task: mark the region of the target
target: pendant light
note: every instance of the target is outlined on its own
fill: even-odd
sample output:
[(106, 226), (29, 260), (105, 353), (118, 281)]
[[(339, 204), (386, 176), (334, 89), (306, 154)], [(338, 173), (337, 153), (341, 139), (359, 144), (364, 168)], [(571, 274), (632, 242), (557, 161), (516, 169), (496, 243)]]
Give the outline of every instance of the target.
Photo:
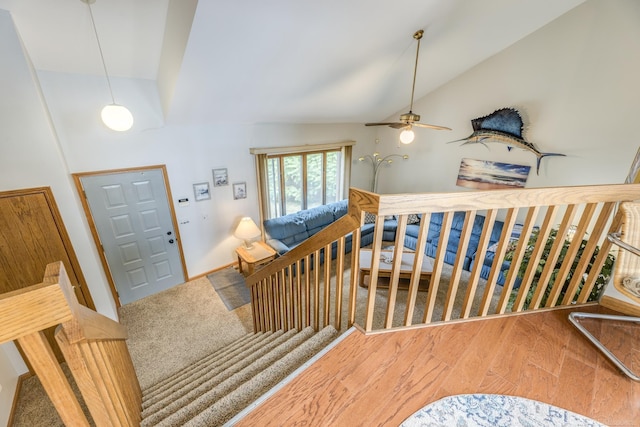
[(131, 112), (124, 106), (115, 103), (113, 92), (102, 49), (99, 39), (92, 11), (91, 4), (95, 3), (95, 0), (79, 0), (88, 5), (91, 20), (99, 52), (112, 101), (112, 102), (104, 107), (101, 112), (101, 117), (104, 124), (109, 128), (115, 131), (128, 131), (132, 126), (134, 121)]

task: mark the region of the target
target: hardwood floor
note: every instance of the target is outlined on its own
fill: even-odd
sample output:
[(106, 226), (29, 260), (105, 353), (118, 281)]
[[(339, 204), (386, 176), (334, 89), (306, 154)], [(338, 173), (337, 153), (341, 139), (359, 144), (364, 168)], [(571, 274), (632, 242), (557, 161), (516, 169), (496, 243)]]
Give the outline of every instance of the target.
[[(466, 321), (397, 332), (366, 335), (356, 331), (236, 425), (241, 426), (279, 426), (288, 425), (339, 426), (396, 426), (413, 413), (427, 404), (448, 395), (471, 393), (486, 393), (516, 395), (545, 402), (592, 418), (610, 426), (640, 426), (640, 384), (624, 376), (568, 322), (569, 311), (612, 312), (597, 305), (569, 309), (559, 309), (490, 319)], [(620, 337), (633, 333), (635, 347), (629, 351), (640, 371), (639, 325), (632, 330), (624, 327), (619, 338), (611, 331), (606, 331), (612, 342), (630, 342)]]

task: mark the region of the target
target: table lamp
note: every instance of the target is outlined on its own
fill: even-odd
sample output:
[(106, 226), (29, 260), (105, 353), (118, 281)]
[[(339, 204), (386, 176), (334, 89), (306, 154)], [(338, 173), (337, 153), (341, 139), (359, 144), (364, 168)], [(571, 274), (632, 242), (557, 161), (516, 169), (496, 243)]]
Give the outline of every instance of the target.
[(235, 231), (234, 235), (238, 238), (244, 240), (245, 248), (248, 250), (253, 248), (253, 243), (251, 240), (261, 235), (261, 231), (254, 222), (251, 217), (243, 217), (239, 223)]

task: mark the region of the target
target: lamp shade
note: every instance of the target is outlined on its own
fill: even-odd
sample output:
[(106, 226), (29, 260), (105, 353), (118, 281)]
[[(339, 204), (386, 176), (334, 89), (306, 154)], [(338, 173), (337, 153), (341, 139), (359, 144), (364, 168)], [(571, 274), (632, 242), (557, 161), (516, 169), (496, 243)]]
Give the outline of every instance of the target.
[(235, 231), (234, 235), (238, 238), (244, 240), (249, 240), (257, 237), (261, 235), (261, 231), (254, 222), (251, 217), (243, 217), (239, 223)]
[(124, 106), (116, 104), (109, 104), (104, 107), (101, 112), (101, 117), (104, 124), (109, 128), (115, 131), (127, 131), (133, 126), (133, 117), (130, 111)]

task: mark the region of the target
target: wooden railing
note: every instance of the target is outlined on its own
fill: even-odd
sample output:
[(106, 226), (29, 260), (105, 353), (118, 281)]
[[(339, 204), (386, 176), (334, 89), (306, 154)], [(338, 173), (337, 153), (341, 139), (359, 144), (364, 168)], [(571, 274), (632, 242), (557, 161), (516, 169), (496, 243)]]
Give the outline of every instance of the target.
[[(617, 202), (640, 200), (640, 184), (611, 185), (466, 192), (380, 195), (355, 189), (350, 189), (348, 214), (247, 278), (247, 285), (251, 288), (254, 329), (259, 331), (323, 326), (331, 324), (340, 329), (357, 323), (367, 331), (420, 324), (565, 305), (586, 303), (595, 294), (594, 287), (601, 287), (609, 272), (612, 245), (606, 238), (607, 233), (618, 229), (621, 223), (614, 216)], [(376, 215), (368, 288), (359, 285), (361, 227), (365, 220), (365, 211)], [(430, 217), (442, 213), (442, 224), (427, 291), (420, 289), (420, 274), (429, 232)], [(400, 279), (402, 254), (409, 252), (404, 246), (409, 214), (421, 215), (416, 247), (412, 257), (413, 265), (408, 279)], [(445, 265), (446, 247), (452, 232), (451, 226), (456, 212), (464, 212), (464, 224), (461, 230), (455, 260)], [(380, 259), (384, 244), (394, 247), (394, 256), (388, 282), (388, 291), (379, 290)], [(488, 277), (481, 278), (483, 261), (487, 255), (492, 231), (497, 221), (502, 222), (502, 229)], [(484, 218), (473, 263), (464, 270), (463, 265), (474, 229), (474, 221), (481, 214)], [(391, 216), (398, 218), (395, 242), (382, 242), (384, 220)], [(516, 222), (522, 229), (518, 240), (511, 239)], [(357, 304), (359, 292), (366, 292), (366, 304)], [(345, 256), (345, 248), (350, 232), (352, 251)], [(333, 251), (336, 258), (328, 263), (326, 255)], [(406, 282), (407, 291), (399, 291), (400, 281)], [(510, 263), (506, 271), (503, 263), (507, 257)], [(374, 326), (374, 317), (384, 319)], [(504, 283), (498, 285), (499, 276)]]
[(125, 341), (127, 333), (122, 325), (79, 304), (62, 262), (47, 265), (43, 283), (8, 293), (0, 295), (0, 343), (17, 340), (66, 426), (86, 426), (90, 425), (42, 331), (47, 328), (58, 325), (55, 336), (96, 426), (135, 426), (141, 423), (141, 391)]

